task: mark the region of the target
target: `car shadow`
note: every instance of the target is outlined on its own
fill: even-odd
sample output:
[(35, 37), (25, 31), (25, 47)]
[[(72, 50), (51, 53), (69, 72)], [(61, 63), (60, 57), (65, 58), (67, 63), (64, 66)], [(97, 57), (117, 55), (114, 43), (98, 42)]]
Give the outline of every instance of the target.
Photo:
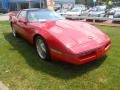
[(40, 71), (38, 72), (43, 72), (57, 78), (59, 78), (67, 80), (72, 79), (78, 76), (81, 76), (89, 72), (98, 68), (100, 68), (100, 66), (105, 60), (107, 56), (105, 56), (99, 59), (94, 61), (87, 64), (81, 65), (76, 65), (78, 66), (70, 64), (58, 61), (59, 62), (53, 61), (49, 61), (51, 62), (45, 61), (40, 60), (39, 56), (38, 56), (34, 46), (31, 45), (24, 40), (20, 38), (14, 38), (11, 33), (3, 33), (4, 35), (5, 40), (6, 40), (11, 44), (13, 48), (9, 49), (11, 50), (11, 52), (15, 50), (17, 50), (25, 59), (29, 66), (33, 68), (35, 70)]

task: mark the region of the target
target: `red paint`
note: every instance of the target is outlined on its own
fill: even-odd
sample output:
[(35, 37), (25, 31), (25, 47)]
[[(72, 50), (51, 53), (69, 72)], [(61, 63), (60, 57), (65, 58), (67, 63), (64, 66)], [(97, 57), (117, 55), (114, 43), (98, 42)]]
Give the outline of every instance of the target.
[(13, 24), (13, 26), (16, 30), (16, 32), (20, 34), (20, 35), (31, 43), (33, 44), (33, 39), (35, 35), (39, 35), (43, 37), (46, 41), (50, 50), (50, 52), (52, 60), (60, 60), (71, 63), (76, 64), (83, 64), (97, 59), (98, 58), (102, 57), (108, 50), (110, 48), (111, 44), (110, 42), (111, 42), (109, 37), (101, 31), (95, 27), (84, 22), (73, 21), (65, 20), (49, 21), (38, 23), (32, 23), (26, 22), (28, 23), (22, 23), (18, 21), (16, 16), (10, 16), (10, 22), (14, 23)]

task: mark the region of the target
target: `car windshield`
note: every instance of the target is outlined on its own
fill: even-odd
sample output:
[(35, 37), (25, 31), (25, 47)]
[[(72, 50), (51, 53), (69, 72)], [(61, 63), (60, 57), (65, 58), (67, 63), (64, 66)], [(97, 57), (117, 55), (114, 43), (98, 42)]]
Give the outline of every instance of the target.
[(90, 10), (95, 12), (98, 11), (105, 11), (103, 9), (99, 8), (94, 8), (96, 9), (94, 9)]
[(97, 6), (93, 8), (92, 7), (91, 11), (96, 11), (94, 12), (99, 11), (105, 11), (105, 7), (103, 6)]
[(29, 11), (28, 14), (28, 21), (31, 22), (39, 22), (50, 21), (57, 20), (64, 19), (62, 16), (53, 11), (47, 10), (42, 10), (44, 11), (40, 10), (36, 10), (34, 11)]

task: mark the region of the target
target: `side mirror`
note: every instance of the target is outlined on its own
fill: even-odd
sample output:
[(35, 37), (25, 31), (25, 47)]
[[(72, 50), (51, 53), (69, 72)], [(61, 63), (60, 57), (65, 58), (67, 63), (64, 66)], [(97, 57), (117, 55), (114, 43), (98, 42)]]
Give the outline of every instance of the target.
[(22, 23), (26, 23), (28, 22), (24, 19), (22, 18), (21, 17), (18, 21)]

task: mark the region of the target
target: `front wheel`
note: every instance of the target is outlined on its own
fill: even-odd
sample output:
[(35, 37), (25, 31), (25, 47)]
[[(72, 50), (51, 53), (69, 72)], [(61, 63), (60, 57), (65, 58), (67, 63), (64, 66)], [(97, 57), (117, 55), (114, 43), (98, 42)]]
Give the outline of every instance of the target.
[(38, 36), (35, 41), (36, 49), (39, 56), (42, 60), (50, 60), (50, 56), (47, 44), (42, 37)]

